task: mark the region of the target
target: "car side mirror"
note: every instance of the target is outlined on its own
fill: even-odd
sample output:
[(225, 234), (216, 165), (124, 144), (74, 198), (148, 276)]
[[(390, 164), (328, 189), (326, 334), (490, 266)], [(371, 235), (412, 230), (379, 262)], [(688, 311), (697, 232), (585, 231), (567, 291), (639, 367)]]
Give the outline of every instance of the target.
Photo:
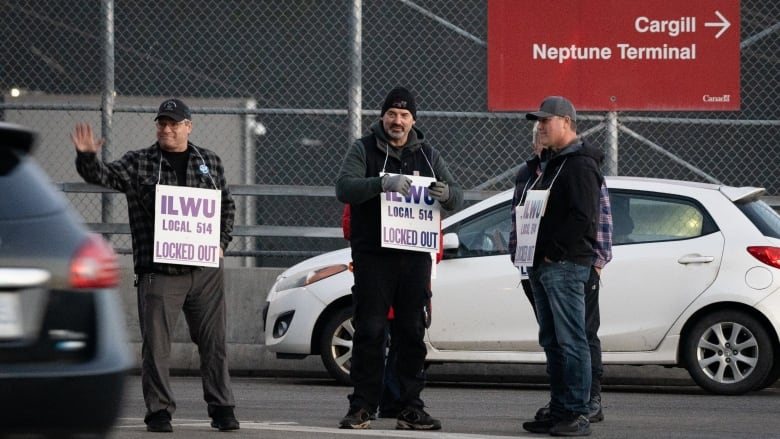
[(450, 250), (456, 250), (460, 247), (459, 239), (457, 233), (448, 233), (443, 236), (443, 248), (445, 251)]

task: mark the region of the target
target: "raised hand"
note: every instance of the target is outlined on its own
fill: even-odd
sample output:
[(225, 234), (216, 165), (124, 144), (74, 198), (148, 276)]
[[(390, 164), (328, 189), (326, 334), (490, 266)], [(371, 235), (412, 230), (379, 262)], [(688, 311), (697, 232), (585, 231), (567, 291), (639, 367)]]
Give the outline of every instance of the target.
[(78, 152), (94, 153), (98, 152), (105, 142), (105, 139), (101, 138), (95, 142), (92, 126), (88, 124), (77, 124), (74, 132), (70, 133), (70, 137), (75, 147)]

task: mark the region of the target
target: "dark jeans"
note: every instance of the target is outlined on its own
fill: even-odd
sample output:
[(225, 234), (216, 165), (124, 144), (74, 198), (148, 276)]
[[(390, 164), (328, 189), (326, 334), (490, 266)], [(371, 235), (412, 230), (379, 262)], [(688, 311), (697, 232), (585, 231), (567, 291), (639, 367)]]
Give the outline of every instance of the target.
[(370, 412), (374, 411), (379, 403), (384, 376), (387, 316), (391, 305), (394, 311), (393, 341), (397, 348), (397, 369), (400, 391), (399, 403), (401, 407), (411, 406), (420, 408), (424, 406), (420, 396), (425, 384), (424, 364), (426, 353), (424, 341), (425, 325), (422, 310), (428, 299), (431, 269), (431, 259), (428, 253), (405, 252), (365, 253), (352, 251), (355, 282), (352, 291), (355, 331), (353, 341), (353, 353), (350, 375), (354, 385), (353, 393), (349, 397), (351, 408), (363, 408)]
[[(593, 266), (591, 267), (589, 279), (585, 287), (585, 314), (586, 336), (588, 340), (591, 356), (591, 375), (592, 373), (590, 397), (596, 396), (601, 394), (601, 383), (603, 375), (603, 370), (601, 346), (600, 340), (597, 333), (600, 327), (599, 292), (600, 284), (600, 277)], [(536, 308), (532, 290), (528, 279), (523, 279), (521, 282), (523, 290), (531, 305), (536, 316)]]
[(590, 352), (585, 329), (585, 286), (589, 277), (590, 267), (566, 261), (559, 262), (544, 262), (528, 270), (536, 306), (536, 313), (539, 326), (539, 343), (544, 349), (547, 360), (547, 371), (550, 378), (550, 409), (554, 418), (568, 418), (580, 415), (588, 416), (589, 408), (591, 378), (590, 367)]

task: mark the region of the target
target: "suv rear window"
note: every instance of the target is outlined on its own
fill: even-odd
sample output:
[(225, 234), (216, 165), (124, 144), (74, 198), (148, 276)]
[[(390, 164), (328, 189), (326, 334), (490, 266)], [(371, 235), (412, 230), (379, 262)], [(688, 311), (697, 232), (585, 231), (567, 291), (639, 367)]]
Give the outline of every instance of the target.
[(0, 174), (0, 186), (3, 194), (0, 198), (0, 220), (31, 218), (50, 214), (63, 209), (63, 201), (59, 194), (50, 183), (49, 177), (28, 157), (20, 157), (13, 152), (6, 149), (0, 151), (0, 160), (3, 164)]

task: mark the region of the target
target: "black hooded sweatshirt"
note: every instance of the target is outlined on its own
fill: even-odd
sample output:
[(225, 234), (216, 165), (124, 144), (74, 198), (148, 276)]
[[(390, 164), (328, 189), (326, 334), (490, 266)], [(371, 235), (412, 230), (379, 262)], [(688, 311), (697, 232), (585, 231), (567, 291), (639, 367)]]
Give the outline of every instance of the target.
[(603, 179), (600, 167), (604, 159), (603, 152), (578, 140), (550, 158), (541, 177), (532, 189), (537, 190), (550, 190), (544, 214), (541, 219), (537, 240), (533, 266), (538, 267), (546, 257), (554, 262), (568, 261), (589, 267), (592, 263), (599, 217), (599, 205), (600, 189)]

